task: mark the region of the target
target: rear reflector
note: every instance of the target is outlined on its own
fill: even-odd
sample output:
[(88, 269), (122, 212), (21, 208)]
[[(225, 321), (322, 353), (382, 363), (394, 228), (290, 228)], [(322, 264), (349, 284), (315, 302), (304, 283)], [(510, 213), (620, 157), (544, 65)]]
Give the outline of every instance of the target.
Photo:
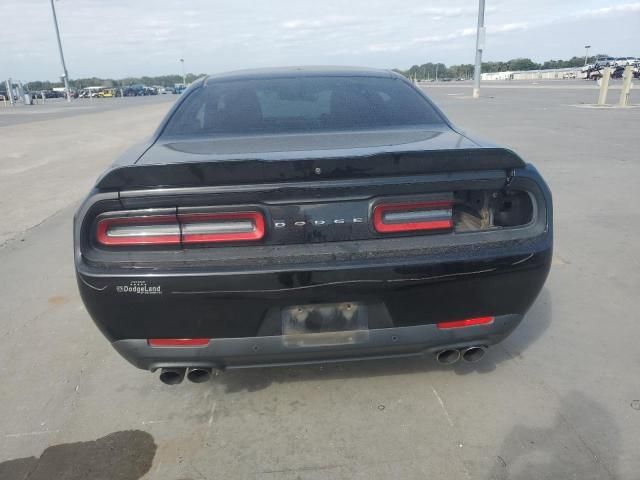
[(176, 215), (152, 215), (148, 216), (115, 217), (102, 219), (98, 222), (96, 234), (98, 242), (107, 246), (132, 245), (151, 245), (155, 244), (168, 245), (180, 244), (180, 229)]
[(258, 212), (230, 212), (223, 213), (182, 214), (178, 215), (182, 228), (182, 242), (186, 244), (249, 241), (256, 241), (262, 239), (265, 234), (265, 224), (263, 215)]
[(148, 344), (153, 347), (189, 347), (204, 346), (208, 345), (210, 339), (206, 338), (179, 339), (175, 338), (161, 338), (159, 339), (148, 339)]
[(257, 241), (265, 236), (265, 222), (262, 212), (245, 212), (202, 213), (171, 215), (161, 215), (110, 217), (99, 220), (97, 224), (96, 237), (99, 243), (106, 246), (166, 245), (231, 242)]
[(490, 316), (485, 317), (479, 317), (462, 320), (445, 322), (441, 322), (437, 324), (437, 329), (451, 329), (462, 328), (471, 326), (484, 325), (488, 325), (493, 323), (494, 317)]
[(374, 207), (373, 216), (373, 221), (375, 230), (380, 233), (390, 233), (420, 231), (447, 230), (453, 227), (452, 211), (453, 203), (449, 201), (441, 201), (437, 202), (404, 203), (396, 204), (380, 204)]

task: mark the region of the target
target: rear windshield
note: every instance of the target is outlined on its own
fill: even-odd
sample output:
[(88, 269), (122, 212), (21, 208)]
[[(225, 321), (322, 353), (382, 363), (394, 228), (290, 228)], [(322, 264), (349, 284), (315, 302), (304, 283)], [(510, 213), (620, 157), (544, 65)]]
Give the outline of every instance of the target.
[(403, 81), (391, 78), (363, 77), (337, 77), (308, 77), (242, 80), (217, 82), (199, 88), (188, 96), (171, 118), (163, 132), (163, 136), (186, 136), (255, 133), (286, 133), (362, 129), (399, 126), (414, 126), (444, 122), (428, 101)]

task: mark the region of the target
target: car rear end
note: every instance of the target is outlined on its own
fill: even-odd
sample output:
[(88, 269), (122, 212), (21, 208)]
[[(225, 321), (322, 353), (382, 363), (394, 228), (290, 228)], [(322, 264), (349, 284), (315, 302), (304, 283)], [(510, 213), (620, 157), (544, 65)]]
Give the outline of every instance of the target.
[[(454, 130), (434, 107), (435, 121), (427, 126), (395, 125), (374, 129), (210, 137), (168, 135), (166, 122), (152, 143), (133, 155), (135, 161), (122, 161), (102, 177), (77, 214), (74, 229), (76, 270), (82, 299), (95, 322), (119, 353), (137, 367), (150, 370), (163, 368), (167, 382), (179, 381), (188, 367), (192, 381), (205, 380), (211, 369), (372, 358), (433, 352), (442, 363), (479, 360), (485, 348), (502, 340), (516, 327), (540, 291), (550, 268), (552, 244), (551, 194), (537, 171), (510, 151), (473, 140)], [(180, 105), (168, 117), (180, 118)], [(196, 84), (182, 102), (201, 87)]]

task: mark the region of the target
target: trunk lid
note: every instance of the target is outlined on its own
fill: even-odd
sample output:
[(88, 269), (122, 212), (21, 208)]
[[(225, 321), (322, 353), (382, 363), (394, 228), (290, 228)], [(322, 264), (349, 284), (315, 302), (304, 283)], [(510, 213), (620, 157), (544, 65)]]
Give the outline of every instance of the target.
[(116, 164), (99, 179), (96, 186), (103, 190), (191, 187), (277, 182), (299, 182), (323, 180), (357, 179), (391, 176), (485, 170), (506, 170), (524, 166), (524, 162), (510, 150), (474, 141), (444, 125), (424, 129), (420, 128), (279, 135), (260, 135), (211, 138), (167, 139), (155, 143), (134, 163)]

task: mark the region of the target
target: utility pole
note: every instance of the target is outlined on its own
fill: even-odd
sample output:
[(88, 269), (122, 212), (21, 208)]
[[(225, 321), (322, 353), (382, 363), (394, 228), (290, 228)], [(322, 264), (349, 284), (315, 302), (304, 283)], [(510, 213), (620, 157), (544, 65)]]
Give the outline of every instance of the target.
[(183, 83), (186, 87), (186, 80), (184, 66), (184, 59), (182, 58), (180, 59), (181, 65), (181, 70), (183, 82)]
[(482, 62), (482, 53), (484, 48), (485, 38), (484, 16), (485, 12), (485, 0), (479, 0), (479, 6), (477, 30), (476, 43), (476, 49), (475, 62), (474, 77), (473, 98), (479, 98), (480, 94), (481, 64)]
[(57, 19), (54, 3), (54, 0), (50, 0), (53, 17), (59, 51), (61, 61), (63, 69), (63, 77), (65, 88), (66, 97), (68, 102), (72, 101), (71, 100), (68, 81), (68, 74), (64, 58)]
[(589, 45), (585, 45), (585, 47), (584, 47), (586, 52), (585, 55), (585, 59), (584, 66), (586, 66), (588, 62), (588, 55), (589, 49), (592, 47)]
[(438, 79), (438, 69), (439, 65), (440, 64), (436, 63), (435, 76), (435, 80), (437, 83)]

